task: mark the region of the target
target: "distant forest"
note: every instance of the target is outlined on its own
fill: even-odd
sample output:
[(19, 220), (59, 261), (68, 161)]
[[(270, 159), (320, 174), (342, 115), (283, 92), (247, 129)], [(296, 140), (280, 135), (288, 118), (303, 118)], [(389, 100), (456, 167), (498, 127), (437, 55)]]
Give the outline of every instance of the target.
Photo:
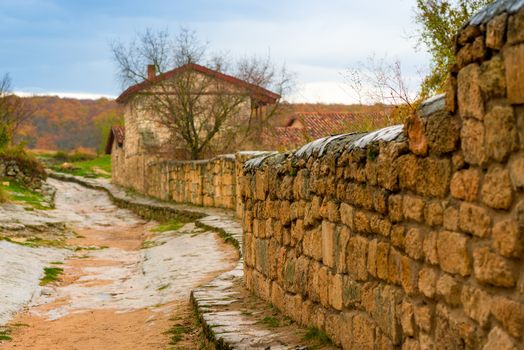
[(121, 114), (120, 106), (113, 100), (106, 99), (90, 100), (83, 100), (67, 98), (61, 98), (54, 96), (39, 96), (23, 98), (32, 114), (31, 119), (24, 125), (17, 136), (19, 141), (24, 141), (29, 148), (52, 150), (72, 150), (80, 147), (95, 150), (101, 145), (104, 121), (113, 116)]
[[(94, 151), (102, 149), (110, 126), (116, 123), (121, 123), (122, 108), (113, 100), (106, 99), (88, 100), (83, 100), (68, 98), (61, 98), (54, 96), (25, 97), (24, 99), (32, 113), (32, 117), (19, 132), (18, 141), (24, 141), (29, 148), (45, 150), (73, 150), (79, 148), (86, 148)], [(274, 118), (272, 124), (276, 126), (284, 125), (293, 112), (350, 112), (364, 115), (371, 113), (384, 112), (392, 107), (380, 105), (369, 106), (363, 105), (321, 104), (307, 104), (283, 104), (279, 112)]]

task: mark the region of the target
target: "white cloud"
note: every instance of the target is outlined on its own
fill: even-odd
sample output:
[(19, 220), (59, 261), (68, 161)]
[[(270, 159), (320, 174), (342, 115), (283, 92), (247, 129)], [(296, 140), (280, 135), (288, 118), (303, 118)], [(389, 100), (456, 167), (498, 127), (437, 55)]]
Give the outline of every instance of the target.
[(62, 98), (85, 99), (89, 99), (94, 100), (102, 98), (115, 99), (116, 97), (112, 95), (98, 94), (93, 93), (71, 92), (35, 92), (19, 91), (15, 91), (14, 94), (21, 97), (45, 96), (56, 96)]

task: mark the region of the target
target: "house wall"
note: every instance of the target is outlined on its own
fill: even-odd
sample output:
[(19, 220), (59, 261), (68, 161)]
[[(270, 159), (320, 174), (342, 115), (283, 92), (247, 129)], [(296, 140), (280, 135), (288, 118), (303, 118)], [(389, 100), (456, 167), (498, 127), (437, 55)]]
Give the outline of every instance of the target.
[(477, 26), (467, 26), (457, 36), (457, 66), (452, 68), (446, 96), (430, 100), (402, 126), (364, 135), (349, 135), (330, 142), (319, 142), (293, 154), (279, 154), (263, 160), (254, 159), (247, 162), (244, 174), (238, 181), (244, 209), (244, 268), (247, 287), (302, 325), (319, 327), (344, 349), (523, 349), (524, 342), (524, 8), (514, 15), (502, 14)]

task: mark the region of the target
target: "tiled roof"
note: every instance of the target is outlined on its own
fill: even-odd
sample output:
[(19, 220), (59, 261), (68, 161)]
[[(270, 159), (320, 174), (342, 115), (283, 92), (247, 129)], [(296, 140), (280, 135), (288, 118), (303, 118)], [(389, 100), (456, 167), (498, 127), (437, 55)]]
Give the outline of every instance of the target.
[(119, 103), (124, 103), (130, 97), (142, 90), (154, 84), (173, 77), (180, 73), (191, 70), (222, 80), (245, 89), (249, 91), (252, 98), (265, 103), (275, 103), (281, 96), (262, 87), (247, 82), (232, 76), (228, 75), (222, 73), (194, 63), (189, 63), (157, 76), (152, 80), (146, 80), (143, 82), (132, 86), (125, 90), (116, 100)]
[(263, 137), (265, 144), (287, 147), (291, 147), (300, 145), (310, 141), (316, 139), (334, 134), (338, 134), (350, 131), (352, 126), (361, 116), (359, 114), (344, 112), (324, 112), (320, 113), (314, 112), (297, 112), (290, 116), (285, 126), (271, 128), (264, 133)]
[(122, 126), (112, 126), (109, 134), (105, 149), (105, 153), (107, 154), (111, 154), (113, 142), (117, 141), (117, 146), (122, 147), (125, 139), (125, 128)]

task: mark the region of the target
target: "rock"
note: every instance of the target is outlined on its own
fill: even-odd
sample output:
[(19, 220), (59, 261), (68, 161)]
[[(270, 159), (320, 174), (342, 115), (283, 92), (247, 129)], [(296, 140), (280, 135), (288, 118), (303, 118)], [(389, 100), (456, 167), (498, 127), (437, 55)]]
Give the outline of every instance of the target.
[(516, 282), (513, 272), (513, 265), (510, 261), (503, 258), (494, 253), (490, 252), (489, 248), (485, 247), (474, 249), (473, 258), (474, 256), (474, 274), (477, 281), (483, 284), (489, 284), (501, 287), (513, 287)]
[(462, 126), (461, 133), (462, 148), (465, 161), (470, 164), (479, 165), (485, 163), (487, 159), (487, 156), (485, 148), (485, 129), (483, 123), (473, 119), (465, 119)]
[(508, 170), (500, 166), (496, 165), (490, 168), (484, 178), (481, 190), (481, 197), (483, 202), (490, 207), (497, 209), (507, 209), (511, 206), (513, 197), (512, 186)]
[(497, 16), (493, 19), (487, 24), (486, 39), (486, 46), (490, 48), (500, 50), (504, 43), (504, 37), (506, 30), (506, 25), (508, 16), (506, 12), (502, 14)]
[(518, 148), (518, 138), (515, 119), (513, 113), (513, 107), (506, 105), (496, 105), (485, 115), (485, 131), (486, 151), (488, 156), (496, 161), (501, 162), (506, 160), (510, 153)]
[(480, 180), (480, 173), (479, 169), (475, 168), (468, 169), (462, 170), (453, 174), (451, 181), (450, 187), (451, 195), (455, 198), (472, 202), (476, 200), (478, 192)]
[(510, 103), (515, 104), (520, 104), (524, 103), (524, 69), (521, 64), (524, 60), (524, 44), (519, 44), (521, 45), (512, 46), (505, 48), (503, 53), (504, 57), (504, 63), (506, 76), (507, 92), (507, 96)]
[(484, 120), (484, 106), (479, 83), (480, 75), (480, 69), (478, 64), (471, 64), (459, 71), (458, 78), (458, 99), (459, 113), (462, 118), (471, 117), (480, 120)]
[(493, 240), (493, 245), (500, 254), (506, 257), (520, 258), (524, 253), (524, 231), (519, 229), (518, 223), (515, 220), (509, 219), (497, 223), (494, 225), (492, 234)]
[(443, 270), (450, 273), (457, 273), (463, 276), (468, 276), (471, 272), (471, 261), (468, 252), (467, 244), (468, 238), (456, 232), (443, 231), (438, 234), (437, 243), (437, 251), (440, 265)]

